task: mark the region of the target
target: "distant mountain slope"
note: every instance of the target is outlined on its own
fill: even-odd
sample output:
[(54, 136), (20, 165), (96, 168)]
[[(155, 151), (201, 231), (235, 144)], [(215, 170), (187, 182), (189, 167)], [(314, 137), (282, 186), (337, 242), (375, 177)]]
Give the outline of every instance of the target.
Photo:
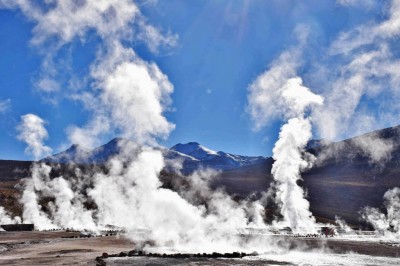
[(321, 216), (334, 218), (334, 214), (339, 215), (349, 221), (354, 223), (358, 223), (360, 209), (366, 206), (378, 207), (382, 207), (383, 203), (383, 195), (387, 190), (397, 186), (400, 187), (400, 126), (397, 126), (372, 132), (331, 144), (325, 147), (319, 147), (310, 151), (318, 157), (315, 167), (304, 174), (304, 186), (307, 187), (312, 209), (314, 213)]
[[(400, 126), (396, 127), (383, 129), (342, 141), (321, 146), (315, 146), (309, 151), (317, 156), (318, 160), (313, 168), (302, 174), (304, 181), (300, 182), (307, 192), (313, 214), (320, 217), (334, 220), (336, 215), (340, 216), (349, 222), (355, 224), (359, 223), (359, 212), (364, 206), (383, 207), (383, 195), (389, 189), (400, 185)], [(227, 191), (245, 197), (255, 192), (265, 191), (269, 188), (273, 178), (270, 172), (273, 162), (272, 158), (263, 163), (226, 171), (222, 173), (217, 181), (219, 185), (226, 187)], [(383, 152), (382, 146), (384, 146), (387, 152)], [(371, 159), (373, 151), (375, 158)], [(375, 152), (374, 149), (382, 149)]]
[(44, 158), (42, 161), (54, 163), (75, 163), (80, 164), (91, 163), (96, 163), (100, 164), (105, 162), (112, 157), (118, 155), (121, 151), (120, 147), (127, 144), (128, 140), (121, 138), (114, 138), (114, 139), (103, 145), (92, 150), (89, 150), (75, 144), (66, 150), (57, 154)]
[(5, 160), (0, 160), (0, 181), (13, 181), (30, 176), (30, 174), (29, 170), (32, 163), (31, 161), (27, 161)]
[[(174, 161), (178, 161), (182, 163), (182, 172), (186, 174), (192, 172), (197, 169), (209, 167), (218, 170), (226, 170), (260, 163), (266, 160), (266, 158), (259, 156), (245, 156), (226, 153), (221, 151), (217, 152), (211, 150), (195, 142), (190, 142), (186, 144), (178, 144), (169, 149), (161, 149), (166, 161), (168, 167), (172, 167)], [(87, 150), (77, 145), (73, 145), (65, 151), (45, 158), (42, 161), (54, 163), (102, 164), (112, 157), (120, 154), (124, 151), (121, 147), (129, 145), (134, 146), (135, 144), (127, 139), (119, 138), (115, 138), (109, 142), (92, 150)]]

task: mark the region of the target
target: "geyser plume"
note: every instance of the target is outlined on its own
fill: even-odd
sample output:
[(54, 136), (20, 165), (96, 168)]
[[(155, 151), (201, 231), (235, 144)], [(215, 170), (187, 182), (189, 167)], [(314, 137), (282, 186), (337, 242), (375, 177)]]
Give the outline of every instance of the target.
[(272, 65), (270, 69), (261, 75), (250, 85), (248, 98), (249, 104), (249, 111), (255, 124), (257, 130), (265, 125), (268, 120), (268, 116), (272, 109), (271, 118), (283, 113), (284, 117), (289, 120), (281, 129), (278, 140), (273, 150), (273, 157), (275, 162), (272, 168), (272, 174), (277, 183), (275, 200), (280, 208), (283, 219), (275, 224), (279, 226), (288, 226), (296, 233), (312, 233), (316, 231), (315, 220), (309, 210), (309, 202), (304, 198), (305, 194), (302, 188), (296, 184), (301, 177), (301, 171), (311, 166), (313, 156), (305, 152), (304, 148), (312, 135), (312, 130), (310, 118), (306, 116), (307, 108), (323, 104), (323, 98), (313, 93), (307, 88), (302, 85), (302, 79), (298, 77), (293, 78), (296, 71), (299, 54), (299, 50), (293, 49), (293, 57), (289, 56), (290, 50), (282, 54)]
[(364, 208), (361, 213), (363, 219), (370, 224), (371, 224), (377, 233), (386, 237), (396, 238), (400, 238), (400, 188), (396, 187), (389, 190), (384, 194), (384, 204), (386, 208), (386, 213), (381, 212), (380, 210), (376, 208), (368, 207)]
[(321, 105), (323, 102), (323, 98), (314, 94), (307, 88), (303, 86), (301, 78), (294, 78), (288, 80), (286, 84), (282, 89), (281, 94), (290, 110), (286, 115), (290, 118), (286, 124), (282, 126), (278, 139), (273, 150), (273, 157), (275, 161), (271, 170), (274, 178), (277, 182), (276, 189), (276, 198), (281, 209), (281, 213), (284, 218), (282, 224), (289, 227), (296, 233), (315, 233), (316, 231), (314, 218), (309, 210), (309, 203), (304, 197), (304, 192), (302, 188), (297, 185), (297, 181), (301, 179), (301, 171), (311, 166), (310, 155), (305, 153), (304, 148), (312, 136), (312, 129), (310, 119), (305, 116), (306, 108), (312, 105)]
[[(22, 193), (21, 202), (23, 205), (23, 221), (27, 223), (36, 222), (38, 229), (41, 229), (54, 227), (52, 223), (45, 213), (41, 210), (41, 206), (39, 204), (39, 199), (36, 192), (41, 190), (44, 183), (41, 176), (44, 172), (50, 173), (50, 166), (46, 169), (41, 166), (34, 164), (31, 169), (33, 178), (26, 180), (23, 195)], [(32, 154), (36, 161), (37, 160), (44, 155), (48, 155), (52, 149), (44, 144), (44, 140), (48, 138), (48, 132), (44, 126), (46, 122), (38, 116), (33, 114), (27, 114), (21, 117), (21, 121), (17, 128), (19, 133), (17, 138), (27, 144), (26, 152)]]
[[(17, 128), (18, 133), (17, 138), (27, 144), (25, 151), (27, 154), (31, 154), (36, 160), (43, 156), (47, 155), (53, 150), (44, 144), (44, 140), (48, 138), (48, 133), (44, 126), (45, 125), (45, 121), (35, 114), (27, 114), (22, 116), (21, 117), (21, 121)], [(29, 215), (26, 215), (24, 210), (23, 216), (24, 218), (34, 216), (39, 217), (44, 223), (48, 224), (50, 221), (42, 219), (40, 211), (38, 208), (37, 199), (34, 189), (34, 180), (28, 180), (25, 185), (26, 186), (21, 200), (24, 206), (26, 202), (29, 206), (23, 209), (29, 210)], [(17, 216), (12, 218), (4, 208), (0, 206), (0, 224), (15, 223), (21, 223), (21, 218)], [(29, 218), (23, 221), (27, 221), (32, 220)]]

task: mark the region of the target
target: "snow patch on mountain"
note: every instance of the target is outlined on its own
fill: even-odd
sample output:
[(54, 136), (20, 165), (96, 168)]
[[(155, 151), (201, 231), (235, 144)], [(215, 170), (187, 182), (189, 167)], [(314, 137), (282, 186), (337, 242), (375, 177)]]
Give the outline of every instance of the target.
[(183, 144), (180, 143), (169, 149), (175, 151), (191, 156), (199, 160), (206, 160), (211, 159), (218, 155), (218, 153), (217, 152), (207, 148), (203, 146), (196, 142), (190, 142), (186, 144)]

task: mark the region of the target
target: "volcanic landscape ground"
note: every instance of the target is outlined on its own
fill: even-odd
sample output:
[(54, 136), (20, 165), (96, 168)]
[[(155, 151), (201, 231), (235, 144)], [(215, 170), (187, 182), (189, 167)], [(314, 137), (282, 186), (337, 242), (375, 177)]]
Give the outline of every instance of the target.
[[(237, 259), (223, 258), (216, 259), (210, 258), (170, 258), (141, 256), (127, 257), (119, 257), (103, 259), (105, 265), (241, 265), (400, 265), (400, 245), (389, 241), (345, 238), (339, 237), (328, 238), (324, 237), (313, 238), (301, 237), (297, 238), (289, 236), (277, 235), (275, 236), (256, 236), (260, 237), (271, 237), (272, 241), (288, 243), (291, 248), (289, 252), (276, 251)], [(101, 265), (95, 260), (105, 252), (109, 254), (118, 254), (122, 252), (128, 252), (135, 249), (135, 243), (129, 240), (122, 234), (92, 237), (88, 238), (78, 232), (55, 231), (45, 232), (33, 231), (35, 232), (0, 232), (0, 265)]]

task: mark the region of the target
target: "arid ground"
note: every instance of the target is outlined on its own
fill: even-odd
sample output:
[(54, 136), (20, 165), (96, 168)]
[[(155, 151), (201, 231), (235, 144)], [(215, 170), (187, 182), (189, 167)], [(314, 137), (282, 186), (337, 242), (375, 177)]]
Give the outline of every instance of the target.
[[(226, 265), (302, 265), (306, 262), (310, 265), (331, 265), (332, 261), (343, 261), (342, 265), (397, 265), (400, 261), (400, 246), (389, 242), (379, 241), (353, 240), (338, 238), (298, 238), (279, 236), (274, 236), (277, 241), (289, 242), (291, 247), (302, 247), (302, 251), (293, 250), (287, 253), (266, 254), (238, 259), (186, 258), (182, 259), (170, 258), (160, 258), (141, 256), (103, 259), (106, 265)], [(101, 256), (103, 252), (110, 254), (116, 254), (122, 252), (127, 252), (134, 249), (136, 245), (121, 235), (94, 237), (79, 237), (81, 233), (60, 231), (48, 232), (0, 232), (0, 265), (96, 265), (96, 257)]]

